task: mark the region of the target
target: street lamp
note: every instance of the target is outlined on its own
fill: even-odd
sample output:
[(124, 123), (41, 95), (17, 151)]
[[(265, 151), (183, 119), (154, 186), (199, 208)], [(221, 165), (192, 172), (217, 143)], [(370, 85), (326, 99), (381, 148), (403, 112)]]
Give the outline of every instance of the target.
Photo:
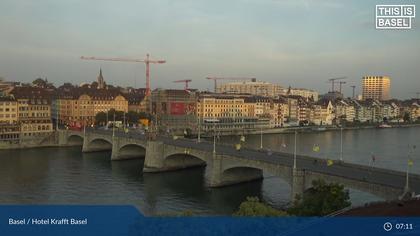
[(216, 123), (217, 122), (213, 121), (213, 155), (217, 154), (216, 153)]
[(84, 138), (86, 135), (86, 117), (83, 121), (83, 128)]
[(417, 146), (413, 146), (411, 150), (411, 147), (409, 146), (408, 156), (408, 160), (406, 174), (406, 182), (404, 190), (405, 193), (409, 191), (409, 174), (410, 166), (413, 164), (411, 158), (411, 151), (415, 149), (416, 147)]
[(116, 136), (115, 135), (115, 112), (114, 110), (113, 119), (112, 133), (112, 137)]
[(343, 128), (341, 125), (340, 132), (340, 160), (342, 163), (343, 159)]
[(60, 130), (59, 129), (59, 124), (58, 126), (59, 118), (59, 112), (58, 108), (59, 110), (58, 100), (56, 100), (56, 131)]
[(109, 121), (108, 120), (108, 115), (109, 111), (107, 108), (106, 117), (106, 126), (105, 127), (107, 131), (108, 129), (108, 125)]
[(263, 149), (263, 129), (261, 124), (260, 131), (260, 149)]
[(296, 166), (297, 152), (297, 130), (295, 130), (294, 141), (294, 156), (293, 165), (293, 169), (296, 170)]
[(198, 142), (201, 142), (201, 117), (199, 114), (198, 121)]

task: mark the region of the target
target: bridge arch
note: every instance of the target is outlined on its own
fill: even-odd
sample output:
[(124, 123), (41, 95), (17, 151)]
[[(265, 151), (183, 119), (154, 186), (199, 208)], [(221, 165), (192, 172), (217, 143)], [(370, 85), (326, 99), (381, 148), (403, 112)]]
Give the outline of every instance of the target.
[(86, 151), (91, 152), (97, 151), (101, 151), (112, 150), (112, 142), (106, 139), (102, 138), (96, 138), (94, 139), (93, 139), (88, 143)]
[(164, 160), (164, 166), (168, 168), (169, 169), (180, 169), (199, 166), (206, 166), (207, 164), (206, 159), (199, 156), (201, 155), (197, 155), (186, 153), (172, 153), (168, 155), (167, 155)]
[(127, 144), (119, 148), (118, 153), (119, 158), (125, 159), (130, 158), (140, 157), (144, 157), (146, 152), (146, 148), (143, 145), (132, 143), (128, 144)]
[(73, 135), (68, 136), (67, 140), (67, 144), (70, 145), (83, 145), (83, 143), (84, 137), (80, 135), (76, 134), (71, 134)]
[(232, 185), (234, 184), (261, 179), (263, 179), (263, 170), (264, 169), (247, 166), (236, 166), (238, 167), (234, 167), (226, 169), (221, 173), (219, 180), (219, 185), (222, 186)]

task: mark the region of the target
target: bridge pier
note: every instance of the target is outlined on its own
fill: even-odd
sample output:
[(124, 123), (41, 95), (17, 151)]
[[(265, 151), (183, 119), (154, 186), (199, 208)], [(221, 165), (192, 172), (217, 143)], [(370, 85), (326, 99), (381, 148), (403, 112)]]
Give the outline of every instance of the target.
[(144, 163), (143, 172), (146, 173), (159, 172), (164, 171), (164, 143), (160, 141), (149, 141), (147, 144), (145, 159)]
[(116, 137), (112, 137), (112, 149), (111, 158), (112, 162), (114, 160), (120, 160), (119, 149), (119, 139)]
[(296, 169), (292, 169), (292, 177), (291, 196), (291, 200), (293, 201), (295, 200), (297, 195), (299, 195), (301, 199), (305, 190), (305, 170)]
[(68, 145), (68, 131), (66, 130), (58, 130), (56, 131), (57, 135), (57, 142), (59, 146), (64, 146)]

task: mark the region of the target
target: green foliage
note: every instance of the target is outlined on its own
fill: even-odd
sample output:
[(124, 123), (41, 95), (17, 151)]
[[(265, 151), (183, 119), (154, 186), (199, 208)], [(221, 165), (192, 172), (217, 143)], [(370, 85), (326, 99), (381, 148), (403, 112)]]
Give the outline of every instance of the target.
[(404, 122), (410, 122), (411, 118), (410, 120), (410, 114), (407, 112), (405, 112), (403, 118)]
[(31, 83), (39, 87), (45, 88), (47, 86), (47, 82), (43, 79), (42, 78), (38, 78), (36, 79)]
[(105, 125), (106, 123), (106, 116), (107, 116), (106, 112), (100, 112), (96, 114), (95, 118), (95, 122), (98, 126), (98, 124), (101, 125)]
[(303, 197), (297, 196), (293, 207), (289, 208), (287, 212), (292, 215), (301, 216), (323, 216), (327, 215), (351, 205), (349, 194), (348, 190), (344, 190), (344, 186), (340, 184), (334, 183), (328, 184), (321, 180), (317, 180), (312, 182), (312, 188), (303, 194)]
[(266, 204), (260, 201), (258, 197), (247, 197), (246, 201), (245, 201), (241, 203), (238, 211), (233, 214), (235, 216), (253, 216), (268, 217), (287, 216), (286, 212), (281, 211), (277, 210)]

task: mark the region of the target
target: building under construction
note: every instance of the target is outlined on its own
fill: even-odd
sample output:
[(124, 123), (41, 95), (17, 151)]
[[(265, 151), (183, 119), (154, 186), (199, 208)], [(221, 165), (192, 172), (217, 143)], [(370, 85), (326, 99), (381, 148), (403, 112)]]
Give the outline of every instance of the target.
[(194, 90), (157, 89), (152, 92), (152, 100), (151, 102), (152, 114), (155, 118), (155, 121), (160, 132), (169, 132), (172, 134), (186, 134), (196, 133), (197, 126), (196, 109), (196, 105), (198, 97), (198, 91)]

